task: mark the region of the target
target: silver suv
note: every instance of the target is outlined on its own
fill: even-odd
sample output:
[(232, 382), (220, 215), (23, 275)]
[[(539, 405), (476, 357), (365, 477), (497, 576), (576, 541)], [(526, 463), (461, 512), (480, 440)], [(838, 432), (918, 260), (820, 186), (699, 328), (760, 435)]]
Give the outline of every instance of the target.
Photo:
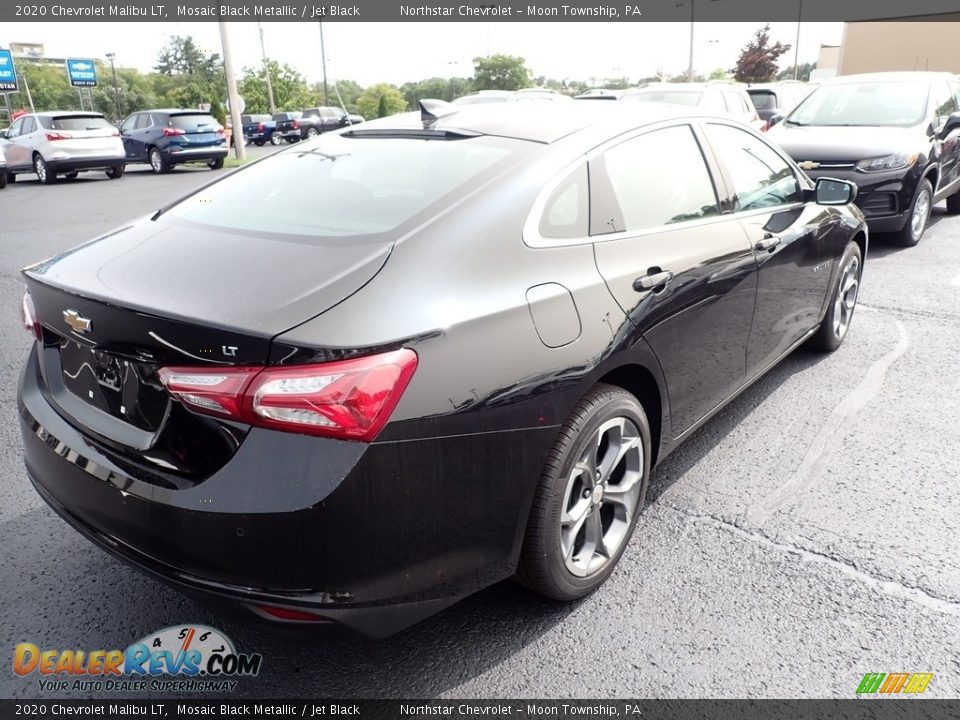
[(8, 141), (4, 146), (7, 165), (7, 179), (12, 181), (18, 173), (35, 173), (42, 183), (53, 184), (61, 173), (71, 179), (82, 170), (104, 170), (110, 179), (122, 177), (125, 167), (125, 152), (118, 130), (107, 121), (102, 114), (87, 112), (44, 112), (24, 115), (17, 119), (2, 136)]
[(766, 124), (760, 118), (743, 84), (719, 80), (702, 83), (654, 83), (627, 91), (620, 97), (620, 102), (658, 102), (697, 107), (706, 113), (733, 118), (757, 130), (761, 129)]

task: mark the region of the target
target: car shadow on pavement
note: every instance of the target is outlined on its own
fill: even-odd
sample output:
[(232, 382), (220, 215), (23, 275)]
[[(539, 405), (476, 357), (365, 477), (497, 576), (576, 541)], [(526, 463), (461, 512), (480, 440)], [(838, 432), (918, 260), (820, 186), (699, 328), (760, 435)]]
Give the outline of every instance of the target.
[[(901, 245), (894, 234), (888, 233), (871, 233), (869, 240), (869, 244), (867, 262), (901, 252), (912, 250), (913, 248)], [(951, 215), (947, 214), (945, 207), (941, 206), (933, 207), (925, 235)], [(923, 245), (925, 240), (922, 236), (919, 245)]]
[(827, 358), (829, 354), (801, 347), (792, 353), (764, 375), (741, 395), (682, 443), (680, 447), (653, 471), (646, 499), (647, 508), (653, 503), (717, 446), (732, 431), (773, 393), (793, 375), (804, 371)]
[[(241, 678), (230, 697), (432, 698), (479, 675), (533, 642), (575, 610), (578, 604), (557, 604), (540, 599), (512, 582), (504, 582), (472, 596), (430, 619), (385, 640), (328, 640), (308, 631), (291, 631), (291, 626), (266, 627), (252, 615), (249, 621), (218, 613), (116, 560), (90, 544), (45, 506), (0, 524), (0, 536), (6, 560), (0, 566), (0, 584), (4, 589), (4, 612), (0, 620), (0, 643), (11, 649), (19, 642), (32, 642), (43, 648), (121, 649), (162, 628), (184, 624), (203, 624), (223, 631), (242, 653), (260, 653), (264, 659), (258, 677)], [(87, 694), (40, 691), (36, 675), (22, 678), (0, 672), (0, 697), (80, 697)], [(145, 697), (140, 695), (104, 691), (92, 695), (106, 697)], [(211, 699), (210, 693), (195, 696)]]

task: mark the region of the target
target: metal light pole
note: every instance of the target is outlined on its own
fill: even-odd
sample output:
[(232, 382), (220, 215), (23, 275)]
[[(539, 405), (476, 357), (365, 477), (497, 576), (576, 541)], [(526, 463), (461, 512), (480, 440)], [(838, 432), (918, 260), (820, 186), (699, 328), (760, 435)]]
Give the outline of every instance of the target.
[(110, 52), (106, 53), (106, 57), (110, 63), (111, 67), (114, 92), (116, 109), (119, 122), (123, 117), (123, 110), (121, 106), (118, 83), (116, 71), (114, 62), (116, 53)]
[(265, 49), (263, 28), (259, 21), (258, 26), (260, 38), (261, 48), (267, 87), (269, 103), (271, 114), (275, 114), (277, 111), (273, 93), (271, 72)]
[(324, 106), (329, 105), (328, 98), (328, 92), (327, 77), (326, 64), (325, 49), (323, 33), (323, 25), (322, 21), (318, 21), (320, 36), (320, 45), (322, 65), (324, 92)]
[(689, 51), (688, 82), (694, 82), (694, 0), (689, 0), (691, 13), (690, 14), (690, 32)]
[[(21, 71), (19, 76), (23, 78), (24, 87), (31, 110), (31, 114), (36, 112), (29, 85), (26, 71), (23, 65), (21, 65)], [(16, 65), (11, 52), (11, 62), (13, 65), (15, 73), (16, 71)], [(9, 104), (9, 97), (8, 102)]]
[(794, 80), (798, 80), (798, 70), (799, 66), (798, 62), (799, 52), (799, 47), (801, 27), (802, 9), (803, 0), (799, 0), (796, 41), (795, 46)]
[(231, 53), (226, 23), (221, 20), (218, 22), (222, 48), (223, 61), (226, 80), (232, 129), (232, 138), (236, 156), (239, 161), (244, 161), (246, 157), (239, 103), (240, 99), (237, 89), (236, 79), (234, 73)]

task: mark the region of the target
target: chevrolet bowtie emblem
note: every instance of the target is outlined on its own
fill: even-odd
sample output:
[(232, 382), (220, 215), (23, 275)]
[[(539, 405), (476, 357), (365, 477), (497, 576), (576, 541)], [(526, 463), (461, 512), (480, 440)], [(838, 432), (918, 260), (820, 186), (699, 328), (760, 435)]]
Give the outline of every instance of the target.
[(77, 311), (71, 309), (63, 311), (63, 319), (72, 329), (75, 333), (87, 333), (91, 328), (92, 324), (91, 320), (80, 315)]
[(805, 171), (810, 170), (816, 169), (820, 166), (820, 162), (810, 161), (804, 161), (799, 163), (798, 162), (798, 166)]

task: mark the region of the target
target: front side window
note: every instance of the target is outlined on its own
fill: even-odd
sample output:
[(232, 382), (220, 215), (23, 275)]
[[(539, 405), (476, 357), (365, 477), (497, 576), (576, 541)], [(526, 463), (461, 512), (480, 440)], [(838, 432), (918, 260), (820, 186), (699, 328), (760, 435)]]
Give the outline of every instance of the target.
[(948, 83), (941, 81), (933, 84), (932, 93), (932, 98), (934, 109), (934, 117), (933, 121), (934, 127), (938, 129), (942, 128), (949, 116), (957, 110), (955, 99)]
[(784, 205), (802, 201), (802, 192), (792, 167), (764, 142), (745, 131), (731, 126), (711, 123), (707, 125), (707, 134), (712, 145), (721, 158), (731, 179), (736, 198), (736, 210), (745, 211)]
[(22, 134), (25, 135), (32, 133), (36, 128), (36, 124), (34, 118), (29, 117), (24, 120), (22, 131)]
[(608, 188), (597, 186), (596, 193), (591, 179), (591, 234), (648, 229), (718, 215), (719, 211), (715, 190), (699, 145), (689, 124), (653, 131), (626, 141), (605, 152), (601, 159)]
[(7, 138), (14, 138), (18, 136), (22, 133), (23, 119), (18, 119), (13, 123), (7, 131)]
[(141, 113), (138, 117), (135, 129), (143, 129), (147, 128), (151, 126), (151, 115), (148, 113)]

